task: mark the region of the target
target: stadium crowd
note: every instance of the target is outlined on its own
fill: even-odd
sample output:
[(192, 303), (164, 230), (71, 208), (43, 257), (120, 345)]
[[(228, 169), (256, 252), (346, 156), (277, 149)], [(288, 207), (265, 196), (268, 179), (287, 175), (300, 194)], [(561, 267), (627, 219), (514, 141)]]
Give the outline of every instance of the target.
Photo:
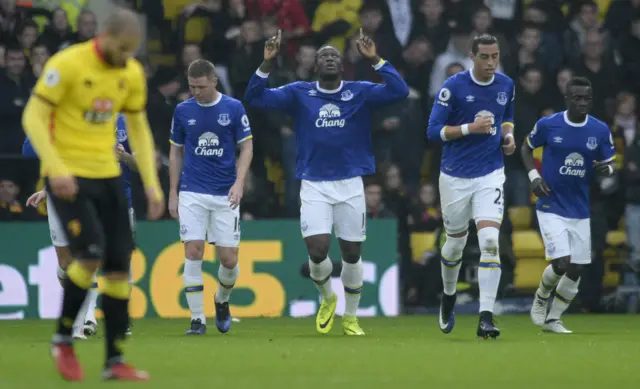
[[(408, 99), (376, 112), (372, 134), (379, 175), (364, 180), (369, 218), (397, 218), (399, 227), (399, 256), (402, 266), (405, 303), (421, 305), (441, 291), (438, 262), (429, 260), (437, 253), (426, 252), (416, 261), (410, 245), (410, 232), (437, 232), (441, 225), (437, 190), (440, 154), (438, 146), (425, 143), (425, 129), (434, 96), (447, 77), (470, 67), (469, 38), (486, 32), (499, 37), (501, 53), (501, 69), (516, 82), (515, 140), (519, 146), (539, 118), (564, 109), (564, 85), (574, 75), (587, 77), (593, 83), (594, 103), (593, 114), (610, 125), (615, 140), (619, 175), (596, 182), (593, 188), (593, 255), (604, 250), (607, 230), (617, 229), (624, 215), (629, 246), (640, 248), (640, 141), (636, 100), (640, 89), (640, 0), (563, 1), (559, 0), (211, 0), (194, 1), (128, 1), (147, 17), (149, 41), (158, 36), (162, 52), (175, 55), (175, 65), (160, 64), (150, 56), (141, 57), (149, 79), (148, 117), (154, 133), (164, 188), (168, 190), (168, 143), (174, 106), (190, 97), (185, 68), (195, 59), (207, 58), (216, 64), (222, 91), (241, 100), (250, 77), (262, 61), (264, 41), (281, 29), (285, 40), (277, 71), (268, 79), (273, 87), (297, 80), (312, 80), (316, 49), (327, 43), (343, 51), (345, 79), (380, 82), (372, 68), (359, 55), (354, 43), (360, 28), (375, 41), (380, 55), (390, 61), (404, 77), (412, 90)], [(71, 44), (91, 39), (97, 31), (97, 15), (84, 9), (72, 20), (63, 7), (50, 10), (17, 6), (13, 0), (0, 0), (0, 193), (0, 221), (44, 219), (43, 213), (25, 208), (24, 201), (36, 188), (38, 165), (19, 157), (25, 136), (21, 126), (21, 113), (47, 58)], [(247, 109), (254, 128), (254, 162), (246, 185), (242, 208), (243, 220), (299, 216), (299, 183), (295, 179), (295, 143), (290, 118), (274, 113)], [(517, 154), (506, 158), (506, 213), (511, 206), (533, 206), (527, 174)], [(509, 242), (509, 217), (505, 217), (504, 263), (516, 263)], [(194, 19), (203, 22), (201, 40), (191, 40)], [(144, 208), (144, 195), (134, 187), (136, 209)], [(168, 17), (168, 8), (182, 7), (175, 17)], [(640, 252), (634, 252), (631, 263), (640, 264)], [(48, 19), (48, 23), (36, 23), (35, 17)], [(432, 275), (433, 282), (422, 281)]]

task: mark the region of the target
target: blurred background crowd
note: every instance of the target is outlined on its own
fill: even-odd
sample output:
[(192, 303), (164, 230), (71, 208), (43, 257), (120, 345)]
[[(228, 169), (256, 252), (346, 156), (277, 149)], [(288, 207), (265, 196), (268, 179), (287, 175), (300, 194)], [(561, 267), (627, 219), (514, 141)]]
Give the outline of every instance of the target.
[[(25, 199), (35, 190), (38, 177), (37, 161), (24, 160), (20, 155), (25, 136), (21, 126), (21, 113), (46, 60), (57, 51), (95, 36), (106, 2), (137, 9), (148, 29), (141, 58), (147, 72), (149, 89), (148, 115), (158, 149), (157, 162), (166, 190), (168, 186), (168, 142), (174, 106), (190, 97), (185, 73), (189, 62), (203, 57), (217, 65), (220, 90), (241, 100), (250, 77), (262, 61), (264, 41), (281, 29), (284, 37), (278, 68), (268, 80), (273, 88), (297, 80), (313, 80), (315, 52), (322, 45), (331, 44), (343, 52), (344, 77), (348, 80), (381, 81), (371, 67), (359, 55), (354, 45), (359, 27), (375, 41), (380, 55), (393, 63), (411, 88), (410, 98), (375, 113), (372, 135), (379, 174), (364, 180), (369, 218), (395, 218), (398, 222), (398, 250), (404, 306), (416, 310), (433, 305), (441, 289), (438, 247), (442, 232), (437, 187), (441, 149), (425, 141), (425, 129), (434, 96), (447, 77), (470, 68), (469, 43), (472, 36), (489, 32), (499, 38), (501, 53), (501, 71), (512, 77), (516, 85), (515, 138), (519, 146), (538, 118), (563, 110), (565, 85), (573, 75), (588, 77), (594, 86), (593, 114), (610, 125), (615, 141), (619, 171), (615, 177), (593, 182), (593, 264), (585, 277), (579, 310), (611, 310), (611, 298), (633, 311), (637, 305), (637, 273), (640, 263), (640, 143), (637, 102), (640, 85), (640, 0), (563, 1), (559, 0), (131, 0), (127, 1), (53, 0), (30, 1), (0, 0), (0, 221), (23, 220), (44, 220), (45, 209), (31, 210), (24, 207)], [(242, 206), (242, 219), (295, 218), (299, 212), (299, 182), (295, 180), (295, 141), (290, 118), (275, 113), (248, 110), (254, 129), (254, 158)], [(537, 228), (527, 174), (517, 154), (506, 158), (506, 202), (501, 251), (504, 271), (501, 296), (517, 295), (526, 259), (538, 261), (545, 256), (539, 245), (529, 242)], [(479, 252), (471, 237), (465, 254), (471, 264)], [(137, 210), (144, 207), (144, 199), (133, 184)], [(464, 271), (470, 292), (473, 288), (473, 271)], [(632, 291), (630, 299), (621, 300), (622, 287)], [(534, 266), (533, 278), (537, 280), (540, 273)]]

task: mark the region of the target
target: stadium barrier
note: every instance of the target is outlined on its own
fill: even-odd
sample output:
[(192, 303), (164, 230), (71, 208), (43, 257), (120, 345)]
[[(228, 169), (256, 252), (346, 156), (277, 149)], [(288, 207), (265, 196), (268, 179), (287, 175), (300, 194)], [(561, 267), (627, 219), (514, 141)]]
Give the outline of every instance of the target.
[[(302, 267), (307, 261), (306, 247), (301, 237), (299, 221), (247, 221), (242, 224), (242, 241), (240, 247), (240, 273), (231, 302), (231, 313), (237, 317), (250, 317), (309, 316), (315, 314), (318, 304), (318, 294), (312, 282), (303, 276)], [(0, 319), (50, 319), (59, 316), (62, 291), (56, 276), (57, 259), (50, 241), (47, 222), (13, 222), (0, 224)], [(178, 224), (173, 221), (140, 222), (137, 227), (136, 239), (138, 247), (132, 258), (133, 285), (130, 311), (133, 318), (151, 317), (178, 318), (190, 318), (183, 290), (182, 270), (184, 262), (184, 249), (178, 237)], [(394, 316), (399, 314), (399, 297), (396, 237), (396, 222), (392, 220), (373, 220), (368, 223), (367, 240), (363, 247), (365, 285), (359, 312), (359, 316)], [(214, 246), (206, 245), (204, 260), (205, 307), (213, 314), (213, 294), (217, 287), (216, 278), (218, 266)], [(344, 298), (340, 278), (335, 276), (332, 281), (339, 296), (338, 315), (344, 311)], [(338, 245), (334, 238), (330, 254), (334, 262), (340, 260)], [(103, 283), (98, 279), (99, 289)]]

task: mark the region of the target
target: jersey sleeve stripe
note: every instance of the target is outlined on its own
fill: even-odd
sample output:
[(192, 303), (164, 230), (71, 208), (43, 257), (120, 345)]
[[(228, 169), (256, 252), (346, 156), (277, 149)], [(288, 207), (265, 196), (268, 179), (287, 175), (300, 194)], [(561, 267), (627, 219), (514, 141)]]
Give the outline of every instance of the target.
[(514, 123), (510, 122), (504, 122), (503, 121), (502, 126), (509, 125), (512, 127), (516, 127), (514, 125)]
[(33, 95), (42, 101), (50, 105), (51, 106), (55, 107), (58, 105), (56, 104), (47, 98), (42, 96), (42, 95), (35, 93)]
[(449, 140), (446, 137), (446, 132), (447, 126), (445, 126), (441, 129), (440, 134), (440, 136), (443, 142), (445, 142)]
[(615, 155), (605, 160), (599, 162), (599, 164), (602, 164), (611, 162), (616, 159), (616, 156)]
[(247, 140), (252, 139), (253, 139), (253, 136), (251, 135), (248, 136), (238, 141), (237, 144), (239, 144)]
[(174, 140), (169, 140), (169, 142), (173, 145), (177, 147), (183, 147), (183, 144), (180, 144), (173, 141)]
[(532, 149), (534, 149), (537, 148), (532, 145), (529, 137), (527, 137), (526, 139), (527, 145)]
[(136, 110), (132, 110), (124, 108), (122, 108), (121, 113), (128, 114), (136, 114), (140, 113), (144, 111), (144, 108)]
[(375, 65), (373, 66), (374, 70), (378, 70), (382, 67), (383, 67), (386, 62), (385, 60), (381, 58), (379, 62)]

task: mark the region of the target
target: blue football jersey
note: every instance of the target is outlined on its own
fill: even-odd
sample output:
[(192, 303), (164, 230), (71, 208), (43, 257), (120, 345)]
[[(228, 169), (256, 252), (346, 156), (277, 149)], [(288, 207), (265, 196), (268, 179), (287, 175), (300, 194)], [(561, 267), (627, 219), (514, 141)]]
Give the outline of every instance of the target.
[[(436, 97), (429, 120), (427, 134), (430, 141), (444, 142), (443, 147), (441, 166), (441, 171), (447, 175), (463, 178), (473, 178), (485, 176), (494, 171), (504, 167), (502, 144), (502, 124), (513, 124), (515, 91), (513, 81), (507, 76), (501, 73), (496, 73), (492, 81), (486, 82), (481, 82), (474, 79), (471, 69), (457, 74), (447, 79)], [(477, 117), (489, 116), (493, 119), (494, 125), (490, 134), (470, 134), (459, 139), (448, 141), (444, 141), (441, 137), (442, 130), (447, 126), (456, 126), (473, 123)]]
[(198, 193), (216, 195), (227, 195), (236, 178), (236, 144), (252, 138), (250, 124), (243, 105), (237, 100), (221, 93), (219, 99), (210, 105), (201, 105), (193, 98), (179, 104), (175, 110), (173, 118), (170, 141), (174, 146), (184, 147), (184, 163), (180, 181), (179, 190)]
[(22, 148), (22, 156), (29, 158), (38, 158), (38, 156), (33, 147), (28, 137), (27, 137), (24, 142)]
[[(125, 151), (130, 154), (132, 153), (129, 145), (127, 129), (125, 116), (119, 113), (116, 122), (116, 132), (118, 145), (119, 144), (123, 146)], [(131, 169), (125, 163), (121, 162), (120, 164), (122, 171), (122, 176), (124, 183), (125, 189), (125, 193), (127, 197), (129, 208), (133, 207), (132, 193), (131, 186)]]
[(276, 89), (266, 88), (268, 75), (259, 71), (250, 79), (245, 95), (245, 102), (252, 107), (277, 110), (287, 113), (293, 118), (297, 146), (296, 167), (297, 179), (313, 181), (334, 181), (367, 175), (375, 173), (375, 164), (371, 136), (371, 114), (377, 108), (408, 97), (409, 90), (403, 79), (389, 63), (385, 61), (374, 67), (384, 80), (385, 84), (358, 81), (354, 82), (343, 81), (336, 90), (327, 90), (320, 88), (317, 82), (295, 82)]
[(590, 217), (590, 184), (595, 172), (594, 162), (608, 162), (613, 160), (615, 156), (615, 150), (611, 133), (607, 125), (594, 117), (588, 115), (584, 123), (570, 123), (565, 111), (539, 120), (526, 140), (529, 146), (533, 149), (543, 147), (541, 176), (549, 186), (551, 192), (549, 196), (540, 197), (537, 201), (537, 209), (544, 212), (553, 213), (566, 218), (584, 219)]

